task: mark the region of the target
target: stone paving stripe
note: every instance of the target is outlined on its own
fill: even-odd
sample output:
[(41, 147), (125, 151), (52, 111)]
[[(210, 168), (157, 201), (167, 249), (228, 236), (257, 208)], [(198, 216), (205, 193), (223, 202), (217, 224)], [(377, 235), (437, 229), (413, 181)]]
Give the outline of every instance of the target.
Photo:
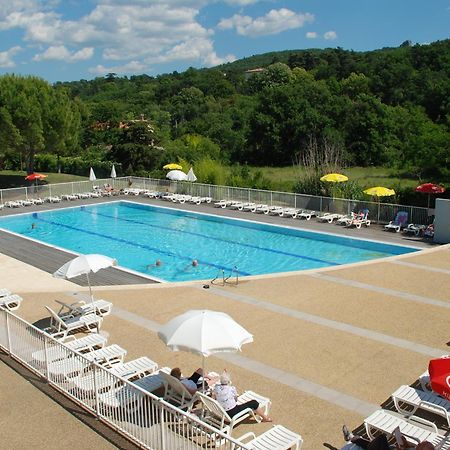
[(398, 297), (407, 300), (439, 307), (450, 309), (450, 303), (449, 303), (431, 298), (382, 287), (360, 282), (353, 280), (345, 279), (334, 276), (327, 275), (319, 273), (307, 273), (305, 275), (341, 284), (375, 292), (378, 292), (389, 296)]
[(438, 268), (424, 265), (408, 262), (401, 260), (392, 260), (386, 262), (405, 266), (418, 269), (423, 270), (450, 275), (450, 270), (446, 269)]
[[(379, 406), (356, 398), (313, 382), (281, 370), (256, 361), (238, 354), (220, 353), (213, 356), (233, 364), (282, 384), (286, 385), (297, 390), (316, 397), (341, 407), (358, 413), (364, 416), (372, 414)], [(147, 319), (118, 307), (114, 306), (112, 314), (121, 319), (126, 320), (148, 330), (156, 333), (160, 330), (161, 325), (151, 320)]]
[(240, 302), (262, 308), (277, 313), (286, 315), (298, 319), (313, 323), (340, 331), (350, 333), (362, 337), (422, 354), (427, 356), (440, 357), (443, 350), (431, 347), (403, 339), (347, 324), (285, 307), (280, 305), (274, 304), (232, 292), (227, 291), (213, 286), (214, 293)]

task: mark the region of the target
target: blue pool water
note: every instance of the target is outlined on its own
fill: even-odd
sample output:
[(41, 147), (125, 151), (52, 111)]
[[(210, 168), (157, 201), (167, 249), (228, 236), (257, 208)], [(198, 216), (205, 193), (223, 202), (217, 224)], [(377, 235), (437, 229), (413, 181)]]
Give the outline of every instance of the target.
[[(100, 253), (116, 258), (121, 266), (167, 281), (182, 281), (200, 279), (211, 279), (224, 273), (227, 277), (236, 266), (240, 276), (292, 271), (326, 267), (362, 261), (416, 251), (412, 248), (372, 242), (244, 221), (120, 201), (111, 203), (78, 207), (0, 218), (0, 227), (40, 241), (79, 253)], [(199, 261), (198, 267), (193, 267), (191, 263), (195, 259)], [(154, 266), (156, 260), (161, 260), (162, 266)], [(36, 223), (36, 228), (32, 229), (32, 223)]]

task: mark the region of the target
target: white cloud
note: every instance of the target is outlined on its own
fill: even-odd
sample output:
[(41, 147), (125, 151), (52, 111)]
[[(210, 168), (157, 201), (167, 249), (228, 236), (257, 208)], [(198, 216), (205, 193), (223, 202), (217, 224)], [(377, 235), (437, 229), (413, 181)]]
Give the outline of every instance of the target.
[(19, 46), (15, 46), (6, 51), (2, 52), (0, 52), (0, 67), (3, 68), (11, 68), (16, 66), (16, 65), (12, 58), (12, 57), (23, 49)]
[(333, 40), (337, 39), (337, 33), (334, 31), (326, 31), (328, 32), (324, 33), (324, 39), (329, 40)]
[(33, 57), (34, 62), (35, 61), (56, 60), (60, 60), (73, 63), (78, 61), (90, 59), (94, 55), (94, 51), (93, 47), (86, 47), (74, 52), (70, 52), (63, 44), (59, 46), (51, 46), (46, 49), (43, 53), (37, 54)]
[(277, 34), (287, 30), (302, 27), (305, 23), (314, 21), (314, 16), (309, 13), (297, 13), (285, 8), (280, 8), (282, 9), (269, 11), (266, 15), (254, 19), (249, 16), (245, 16), (237, 14), (229, 18), (223, 19), (218, 23), (218, 28), (223, 30), (232, 29), (236, 29), (237, 33), (241, 35), (253, 37), (266, 35)]
[(317, 32), (307, 32), (306, 34), (306, 38), (309, 39), (313, 39), (317, 38)]
[[(236, 59), (233, 55), (218, 55), (215, 50), (213, 36), (215, 31), (203, 26), (197, 19), (202, 8), (213, 3), (221, 2), (239, 8), (266, 0), (91, 0), (92, 8), (81, 17), (68, 19), (62, 15), (63, 8), (56, 10), (55, 5), (61, 0), (0, 0), (0, 30), (23, 29), (23, 39), (29, 48), (36, 49), (33, 61), (57, 60), (69, 62), (75, 62), (92, 58), (94, 54), (102, 58), (95, 69), (99, 73), (104, 70), (128, 71), (134, 68), (140, 70), (160, 61), (189, 61), (206, 65), (214, 65)], [(255, 22), (252, 26), (257, 27), (259, 23)], [(280, 20), (279, 16), (271, 21)], [(270, 25), (274, 30), (277, 25)]]
[(98, 65), (89, 69), (89, 72), (95, 74), (100, 75), (104, 75), (108, 73), (115, 73), (119, 74), (141, 72), (142, 72), (149, 68), (144, 64), (138, 61), (131, 61), (123, 65), (114, 66), (106, 67), (102, 65)]

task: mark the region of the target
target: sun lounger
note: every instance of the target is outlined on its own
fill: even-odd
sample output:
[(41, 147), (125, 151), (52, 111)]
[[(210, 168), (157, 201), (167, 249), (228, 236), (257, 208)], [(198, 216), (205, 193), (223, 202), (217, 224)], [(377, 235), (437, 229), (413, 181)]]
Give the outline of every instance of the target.
[(392, 230), (398, 233), (399, 232), (406, 226), (408, 219), (408, 212), (404, 211), (399, 211), (396, 215), (393, 221), (391, 221), (386, 225), (384, 226), (384, 230), (387, 231)]
[(21, 201), (8, 201), (4, 203), (4, 205), (10, 208), (17, 208), (22, 207), (24, 206)]
[(294, 218), (294, 219), (298, 217), (298, 215), (301, 211), (297, 209), (293, 208), (284, 208), (278, 213), (279, 217), (289, 217)]
[(303, 210), (297, 214), (297, 218), (302, 219), (310, 220), (313, 216), (316, 216), (316, 212), (315, 211), (307, 210)]
[[(104, 347), (107, 341), (107, 338), (97, 333), (93, 333), (78, 339), (71, 340), (64, 342), (60, 342), (63, 344), (69, 349), (81, 353), (88, 351), (93, 351)], [(69, 353), (57, 345), (48, 347), (47, 352), (44, 350), (39, 350), (32, 353), (33, 360), (39, 363), (52, 362), (67, 358)], [(73, 338), (72, 334), (69, 338)]]
[(193, 197), (192, 196), (183, 194), (175, 194), (175, 195), (172, 199), (173, 202), (176, 203), (184, 204), (187, 201), (191, 201), (189, 200)]
[[(300, 450), (302, 446), (303, 442), (301, 435), (297, 434), (281, 425), (276, 425), (265, 432), (258, 436), (256, 436), (253, 432), (249, 432), (236, 439), (243, 443), (245, 447), (251, 450), (286, 450), (291, 449)], [(249, 442), (244, 443), (249, 437), (253, 438)]]
[(78, 196), (73, 194), (65, 194), (61, 196), (62, 201), (63, 200), (70, 201), (77, 200), (78, 198)]
[(285, 207), (276, 206), (272, 206), (271, 208), (270, 206), (268, 213), (266, 214), (273, 215), (278, 215), (286, 209)]
[(22, 301), (22, 297), (16, 294), (9, 294), (11, 295), (4, 296), (0, 298), (0, 307), (4, 308), (10, 311), (13, 311), (18, 309), (19, 308)]
[(353, 213), (347, 214), (349, 215), (344, 215), (338, 219), (336, 220), (336, 224), (339, 225), (348, 225), (356, 216), (356, 214), (352, 212)]
[(365, 210), (355, 215), (354, 216), (349, 222), (345, 224), (345, 226), (350, 228), (350, 227), (354, 226), (358, 229), (360, 229), (363, 224), (367, 227), (369, 227), (371, 222), (368, 218), (369, 210)]
[(111, 409), (126, 408), (128, 411), (132, 409), (131, 404), (136, 403), (137, 407), (143, 398), (143, 393), (133, 388), (133, 385), (137, 386), (145, 391), (152, 392), (156, 391), (164, 386), (162, 376), (161, 378), (161, 373), (171, 369), (167, 368), (164, 368), (152, 374), (132, 381), (132, 385), (119, 386), (109, 390), (109, 391), (98, 395), (99, 403), (105, 408)]
[(335, 213), (325, 213), (321, 215), (319, 215), (316, 217), (319, 222), (327, 222), (331, 224), (334, 220), (338, 220), (344, 217), (344, 215)]
[(57, 203), (61, 202), (61, 198), (57, 196), (48, 196), (50, 197), (46, 197), (45, 201), (49, 202), (50, 203)]
[(243, 211), (244, 208), (254, 206), (252, 205), (257, 205), (253, 202), (235, 202), (237, 203), (233, 203), (228, 207), (231, 209), (242, 211)]
[(59, 300), (54, 300), (61, 305), (58, 315), (61, 316), (61, 314), (69, 313), (75, 316), (80, 315), (84, 315), (94, 313), (102, 317), (106, 316), (110, 314), (112, 309), (112, 303), (101, 299), (93, 302), (86, 302), (82, 300), (81, 301), (70, 304), (64, 302)]
[(73, 378), (77, 376), (93, 362), (106, 366), (111, 366), (115, 363), (123, 362), (123, 360), (126, 355), (127, 351), (118, 345), (114, 344), (86, 353), (82, 354), (83, 358), (79, 357), (74, 353), (74, 356), (47, 364), (47, 370), (52, 376), (59, 377)]
[(161, 197), (162, 194), (160, 192), (147, 190), (147, 191), (143, 193), (143, 196), (150, 198), (156, 198)]
[(65, 337), (74, 332), (86, 331), (90, 332), (99, 330), (103, 319), (95, 314), (88, 314), (81, 316), (75, 316), (71, 314), (65, 315), (61, 317), (56, 314), (52, 309), (47, 306), (44, 306), (50, 314), (51, 321), (50, 322), (50, 327), (44, 330), (56, 338)]
[[(415, 414), (417, 409), (422, 409), (431, 413), (444, 417), (450, 428), (450, 401), (449, 401), (438, 395), (431, 392), (426, 392), (406, 385), (402, 385), (392, 394), (392, 398), (397, 411), (404, 414)], [(405, 408), (404, 404), (414, 407), (411, 412), (411, 408)]]
[(44, 203), (44, 200), (40, 198), (35, 198), (30, 200), (32, 201), (34, 205), (40, 205)]
[[(423, 418), (415, 416), (411, 416), (407, 418), (400, 417), (389, 411), (380, 409), (376, 411), (364, 421), (366, 432), (371, 440), (375, 437), (374, 433), (381, 432), (391, 436), (395, 428), (399, 427), (400, 431), (405, 437), (409, 443), (415, 445), (419, 442), (428, 441), (441, 450), (448, 450), (450, 447), (450, 438), (440, 434), (435, 424)], [(428, 429), (424, 428), (425, 425)]]
[(409, 234), (413, 234), (416, 236), (420, 236), (424, 231), (426, 227), (425, 225), (418, 225), (411, 223), (406, 226), (408, 227), (403, 228), (402, 232), (407, 235)]
[(0, 298), (3, 297), (11, 295), (12, 293), (9, 289), (3, 288), (1, 288), (0, 291)]
[(32, 206), (34, 204), (32, 200), (26, 199), (24, 200), (20, 200), (20, 201), (22, 204), (22, 206)]
[(253, 204), (255, 203), (247, 205), (242, 209), (245, 211), (256, 212), (258, 208), (268, 208), (268, 205), (264, 204)]
[(4, 209), (4, 206), (6, 206), (2, 203), (0, 203), (0, 210)]
[(204, 197), (198, 196), (194, 196), (189, 199), (190, 204), (191, 203), (193, 203), (199, 205), (202, 203), (211, 203), (212, 199), (211, 197)]
[(165, 389), (164, 395), (164, 399), (169, 402), (174, 404), (181, 409), (185, 408), (189, 406), (193, 400), (193, 395), (188, 391), (186, 387), (180, 380), (173, 376), (168, 373), (161, 371), (160, 375), (163, 381)]
[[(118, 376), (127, 380), (132, 380), (144, 377), (154, 373), (158, 368), (158, 364), (147, 357), (140, 357), (140, 358), (124, 363), (117, 363), (106, 369), (111, 374)], [(97, 390), (98, 392), (103, 391), (108, 388), (114, 388), (111, 384), (112, 377), (108, 376), (104, 372), (105, 376), (102, 376), (103, 372), (98, 373), (94, 384), (94, 372), (88, 372), (72, 379), (71, 382), (74, 390), (75, 389), (86, 392)]]

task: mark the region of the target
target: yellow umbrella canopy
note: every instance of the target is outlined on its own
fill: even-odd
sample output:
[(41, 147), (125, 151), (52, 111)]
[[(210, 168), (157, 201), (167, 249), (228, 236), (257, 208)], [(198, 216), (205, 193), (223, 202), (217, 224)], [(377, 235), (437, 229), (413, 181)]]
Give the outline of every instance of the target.
[(363, 192), (369, 195), (379, 197), (383, 197), (395, 195), (395, 190), (384, 187), (377, 186), (377, 187), (368, 188)]
[(331, 174), (327, 174), (321, 177), (320, 180), (326, 182), (332, 182), (334, 183), (339, 182), (343, 182), (348, 181), (348, 177), (342, 174), (334, 173), (329, 173)]
[(178, 164), (174, 163), (169, 163), (171, 164), (165, 164), (167, 165), (163, 166), (163, 169), (172, 170), (182, 170), (182, 166)]

